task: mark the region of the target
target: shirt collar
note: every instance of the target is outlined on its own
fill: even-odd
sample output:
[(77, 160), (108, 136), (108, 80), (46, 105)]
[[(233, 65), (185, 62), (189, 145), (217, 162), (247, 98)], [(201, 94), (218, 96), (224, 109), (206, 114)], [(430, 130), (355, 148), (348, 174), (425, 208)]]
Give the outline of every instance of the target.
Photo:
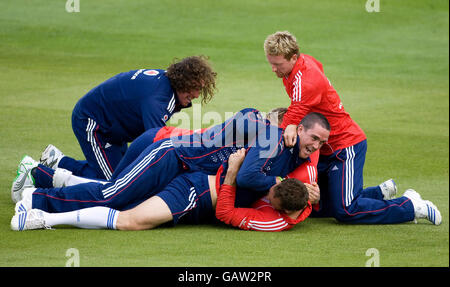
[(290, 82), (294, 80), (295, 76), (300, 69), (304, 64), (304, 55), (302, 54), (301, 53), (297, 60), (291, 72), (287, 77), (287, 80)]

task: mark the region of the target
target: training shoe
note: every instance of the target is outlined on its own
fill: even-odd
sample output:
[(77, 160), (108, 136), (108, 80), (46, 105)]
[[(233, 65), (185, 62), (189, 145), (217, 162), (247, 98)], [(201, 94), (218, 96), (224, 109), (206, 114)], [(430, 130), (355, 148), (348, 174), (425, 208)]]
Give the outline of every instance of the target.
[(415, 216), (415, 220), (425, 218), (427, 219), (435, 225), (440, 225), (442, 221), (442, 217), (441, 214), (435, 205), (430, 201), (422, 199), (419, 193), (412, 189), (407, 189), (403, 195), (403, 196), (407, 197), (412, 201), (414, 208)]
[(32, 195), (36, 188), (32, 187), (27, 187), (29, 188), (25, 188), (22, 193), (22, 198), (16, 203), (15, 208), (15, 213), (24, 212), (32, 209)]
[(49, 144), (43, 152), (40, 159), (40, 163), (43, 165), (53, 169), (57, 169), (59, 161), (64, 157), (64, 155), (59, 149), (54, 146), (50, 144)]
[(11, 191), (11, 198), (14, 203), (17, 203), (21, 199), (24, 188), (30, 187), (34, 187), (34, 179), (31, 174), (31, 170), (38, 165), (38, 162), (33, 159), (29, 156), (25, 155), (22, 159), (18, 166), (17, 174), (12, 184)]
[(11, 220), (11, 229), (15, 231), (31, 230), (36, 229), (50, 229), (51, 227), (46, 224), (44, 218), (44, 211), (37, 209), (33, 209), (27, 212), (19, 212), (14, 215)]
[(380, 184), (379, 186), (382, 192), (384, 201), (385, 200), (389, 200), (395, 198), (395, 196), (397, 193), (397, 188), (396, 184), (393, 179), (390, 179)]

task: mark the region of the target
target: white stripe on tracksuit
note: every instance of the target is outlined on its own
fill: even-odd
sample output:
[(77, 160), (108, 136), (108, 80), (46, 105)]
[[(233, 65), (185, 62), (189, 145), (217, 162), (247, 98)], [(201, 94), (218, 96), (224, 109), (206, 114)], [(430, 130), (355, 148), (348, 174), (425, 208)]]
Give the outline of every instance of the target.
[(307, 167), (309, 178), (311, 185), (313, 182), (317, 182), (317, 177), (316, 179), (317, 173), (316, 175), (316, 170), (313, 166), (309, 166), (309, 164)]
[(117, 192), (121, 188), (125, 186), (133, 180), (134, 180), (135, 176), (140, 174), (140, 172), (146, 168), (150, 164), (151, 164), (157, 153), (162, 149), (167, 148), (173, 146), (172, 140), (168, 140), (163, 142), (159, 147), (153, 150), (148, 154), (139, 162), (126, 174), (122, 177), (118, 178), (114, 184), (108, 188), (102, 191), (104, 198), (108, 198)]
[(189, 201), (190, 201), (188, 205), (183, 211), (187, 211), (193, 208), (195, 208), (196, 204), (196, 192), (194, 187), (191, 187), (190, 190), (191, 192), (189, 196)]
[(250, 220), (248, 224), (249, 229), (268, 231), (280, 230), (284, 228), (289, 224), (286, 222), (281, 218), (271, 221), (263, 222), (265, 221), (260, 221)]
[(301, 101), (301, 78), (302, 74), (299, 70), (298, 72), (295, 76), (294, 87), (293, 91), (292, 100), (293, 102), (297, 102)]
[(175, 96), (174, 93), (170, 101), (169, 102), (167, 109), (170, 112), (168, 113), (172, 113), (175, 107)]
[(110, 179), (112, 175), (112, 171), (109, 167), (104, 157), (96, 140), (94, 134), (96, 126), (97, 128), (97, 123), (93, 120), (89, 118), (88, 120), (88, 124), (86, 129), (87, 135), (87, 139), (91, 144), (92, 149), (97, 161), (97, 162), (105, 177), (108, 181)]
[(190, 189), (190, 193), (188, 199), (189, 197), (189, 203), (186, 207), (181, 213), (182, 213), (179, 218), (180, 218), (186, 214), (188, 213), (186, 212), (196, 207), (196, 202), (197, 196), (196, 191), (194, 187), (191, 187)]
[(354, 178), (354, 159), (355, 155), (353, 146), (347, 148), (345, 148), (346, 152), (345, 171), (345, 206), (349, 206), (352, 202), (353, 200)]

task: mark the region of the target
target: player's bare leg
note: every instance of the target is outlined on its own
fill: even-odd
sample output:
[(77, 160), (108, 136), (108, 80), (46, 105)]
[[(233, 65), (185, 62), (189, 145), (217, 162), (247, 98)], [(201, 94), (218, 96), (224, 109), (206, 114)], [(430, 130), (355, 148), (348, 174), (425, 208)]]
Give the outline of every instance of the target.
[(125, 211), (120, 212), (117, 219), (116, 228), (120, 230), (142, 230), (151, 229), (156, 227), (164, 223), (171, 221), (173, 217), (171, 211), (168, 206), (161, 198), (157, 196), (153, 196), (132, 209)]

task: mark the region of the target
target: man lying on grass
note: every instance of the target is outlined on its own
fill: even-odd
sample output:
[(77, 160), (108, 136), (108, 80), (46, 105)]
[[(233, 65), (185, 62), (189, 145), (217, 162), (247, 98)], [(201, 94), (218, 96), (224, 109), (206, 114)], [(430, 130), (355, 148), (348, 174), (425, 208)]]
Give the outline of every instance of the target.
[[(236, 187), (236, 176), (245, 157), (245, 149), (241, 149), (229, 156), (227, 164), (220, 168), (216, 176), (212, 176), (199, 172), (186, 173), (179, 176), (174, 180), (161, 192), (131, 209), (124, 211), (120, 211), (107, 207), (99, 206), (61, 213), (49, 213), (36, 209), (16, 214), (11, 221), (11, 229), (16, 230), (25, 230), (49, 228), (58, 225), (72, 225), (80, 228), (95, 229), (105, 228), (123, 230), (140, 230), (151, 229), (166, 223), (171, 223), (175, 225), (180, 222), (191, 224), (210, 223), (218, 220), (245, 230), (274, 231), (290, 230), (294, 225), (306, 219), (312, 211), (311, 204), (308, 200), (308, 190), (302, 182), (293, 178), (287, 179), (272, 186), (267, 195), (254, 203), (250, 208), (238, 208), (234, 207)], [(191, 200), (195, 190), (201, 191), (195, 200)], [(190, 201), (189, 208), (186, 208), (186, 201)]]

